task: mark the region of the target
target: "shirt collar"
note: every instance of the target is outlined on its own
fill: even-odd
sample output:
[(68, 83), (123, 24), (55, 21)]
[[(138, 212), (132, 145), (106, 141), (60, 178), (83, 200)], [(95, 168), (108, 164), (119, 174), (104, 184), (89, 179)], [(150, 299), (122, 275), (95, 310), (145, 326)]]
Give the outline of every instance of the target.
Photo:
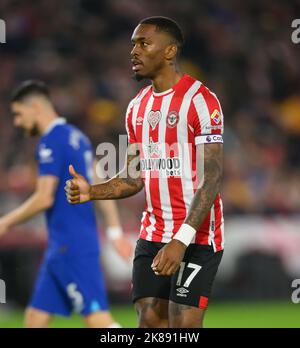
[(154, 97), (166, 96), (167, 95), (173, 92), (179, 88), (182, 84), (183, 82), (188, 76), (187, 74), (183, 74), (179, 81), (172, 87), (170, 89), (160, 92), (155, 92), (152, 85), (152, 93)]
[(43, 135), (45, 135), (51, 132), (57, 125), (61, 125), (66, 123), (66, 119), (61, 117), (59, 117), (52, 121), (45, 131)]

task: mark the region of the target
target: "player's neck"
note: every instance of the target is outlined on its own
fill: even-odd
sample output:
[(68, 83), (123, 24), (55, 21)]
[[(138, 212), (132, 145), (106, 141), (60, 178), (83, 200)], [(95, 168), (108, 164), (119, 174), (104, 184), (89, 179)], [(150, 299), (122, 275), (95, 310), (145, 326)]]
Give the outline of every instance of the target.
[(58, 119), (59, 116), (54, 112), (48, 112), (44, 114), (43, 117), (41, 117), (39, 124), (39, 129), (41, 134), (44, 134), (49, 128), (54, 121)]
[(183, 75), (184, 74), (173, 67), (171, 67), (165, 69), (156, 75), (152, 80), (153, 91), (157, 93), (160, 93), (166, 91), (170, 89), (175, 85), (176, 85)]

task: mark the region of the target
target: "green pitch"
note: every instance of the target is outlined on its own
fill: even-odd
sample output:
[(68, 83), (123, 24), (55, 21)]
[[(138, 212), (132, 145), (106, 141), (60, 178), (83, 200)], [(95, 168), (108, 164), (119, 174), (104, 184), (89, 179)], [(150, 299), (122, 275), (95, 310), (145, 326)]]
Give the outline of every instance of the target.
[[(264, 328), (283, 328), (287, 327), (300, 328), (300, 304), (284, 303), (280, 302), (262, 303), (257, 303), (214, 303), (210, 304), (205, 320), (205, 327), (210, 328)], [(112, 306), (112, 312), (117, 321), (119, 321), (123, 327), (130, 328), (136, 327), (136, 315), (134, 309), (130, 304), (125, 306)], [(16, 311), (4, 314), (0, 312), (0, 328), (15, 328), (22, 327), (23, 315), (22, 311)], [(79, 316), (74, 315), (71, 319), (58, 317), (52, 322), (52, 327), (59, 328), (78, 328), (83, 327), (81, 320)]]

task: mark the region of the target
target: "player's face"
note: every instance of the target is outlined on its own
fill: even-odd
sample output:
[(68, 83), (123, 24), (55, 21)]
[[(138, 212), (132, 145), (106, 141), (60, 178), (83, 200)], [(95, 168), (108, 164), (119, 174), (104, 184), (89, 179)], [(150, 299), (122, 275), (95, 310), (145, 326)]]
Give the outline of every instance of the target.
[(167, 63), (166, 56), (165, 58), (167, 48), (170, 44), (170, 37), (166, 33), (162, 32), (156, 31), (156, 26), (148, 24), (139, 24), (134, 31), (131, 39), (133, 48), (132, 47), (131, 56), (132, 68), (135, 78), (138, 80), (145, 78), (153, 79), (157, 74)]
[(11, 105), (11, 110), (14, 117), (14, 125), (17, 127), (24, 129), (27, 134), (31, 136), (34, 136), (38, 134), (38, 128), (36, 120), (36, 110), (34, 106), (32, 104), (24, 102), (13, 102)]

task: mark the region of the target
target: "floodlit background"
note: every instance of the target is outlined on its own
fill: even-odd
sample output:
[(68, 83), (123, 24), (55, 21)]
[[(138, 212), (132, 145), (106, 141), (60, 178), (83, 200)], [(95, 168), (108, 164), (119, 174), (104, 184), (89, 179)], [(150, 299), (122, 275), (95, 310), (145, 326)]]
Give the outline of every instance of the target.
[[(0, 215), (16, 207), (27, 198), (34, 188), (34, 147), (37, 140), (25, 139), (14, 129), (8, 107), (9, 96), (13, 88), (24, 79), (38, 78), (46, 81), (51, 87), (54, 102), (59, 112), (88, 135), (95, 147), (102, 142), (112, 142), (118, 146), (118, 134), (125, 134), (124, 117), (127, 104), (142, 85), (132, 80), (129, 56), (131, 34), (140, 19), (153, 15), (167, 15), (177, 20), (185, 32), (186, 42), (181, 61), (182, 69), (199, 79), (219, 96), (225, 116), (225, 174), (223, 190), (227, 244), (223, 260), (219, 270), (205, 323), (206, 327), (300, 327), (300, 304), (292, 303), (292, 280), (300, 278), (300, 114), (300, 45), (292, 42), (292, 21), (300, 15), (300, 1), (256, 0), (202, 1), (148, 0), (54, 0), (27, 1), (0, 0), (0, 18), (6, 21), (7, 41), (0, 48)], [(0, 327), (17, 327), (22, 325), (22, 311), (28, 300), (46, 241), (43, 217), (41, 216), (15, 229), (0, 241), (0, 278), (6, 281), (7, 304), (0, 304)], [(113, 312), (124, 327), (135, 327), (136, 319), (130, 300), (131, 267), (120, 260), (106, 240), (99, 220), (99, 229), (104, 247), (102, 256)], [(138, 236), (139, 224), (145, 196), (141, 193), (134, 197), (118, 203), (124, 229), (134, 243)], [(59, 319), (52, 325), (62, 327), (76, 327), (82, 325), (76, 316), (70, 320)]]

